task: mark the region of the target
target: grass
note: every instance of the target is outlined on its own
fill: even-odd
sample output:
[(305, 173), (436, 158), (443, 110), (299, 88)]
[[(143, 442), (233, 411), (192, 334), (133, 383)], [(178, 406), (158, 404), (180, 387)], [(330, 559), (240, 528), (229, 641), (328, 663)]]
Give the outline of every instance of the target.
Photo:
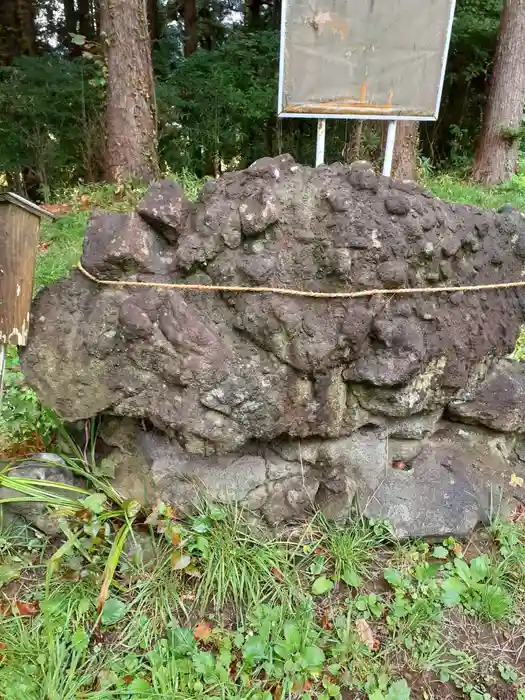
[(445, 174), (428, 176), (424, 178), (423, 184), (430, 189), (435, 196), (447, 201), (468, 204), (480, 207), (498, 209), (507, 204), (525, 211), (525, 172), (515, 176), (507, 183), (489, 188), (474, 184), (465, 179), (457, 177), (453, 174)]
[[(525, 531), (521, 523), (497, 523), (465, 545), (448, 540), (431, 548), (427, 543), (397, 543), (383, 526), (358, 519), (343, 528), (329, 523), (319, 516), (276, 537), (257, 528), (238, 510), (203, 502), (201, 509), (179, 521), (170, 510), (149, 513), (150, 531), (134, 527), (133, 537), (151, 544), (148, 558), (138, 557), (136, 547), (121, 555), (103, 612), (96, 611), (105, 558), (111, 547), (111, 538), (98, 542), (99, 558), (61, 557), (50, 585), (46, 585), (44, 565), (56, 546), (26, 530), (13, 537), (10, 531), (0, 534), (0, 566), (18, 566), (19, 577), (3, 584), (0, 593), (0, 696), (13, 700), (162, 698), (196, 700), (216, 697), (235, 700), (283, 700), (330, 699), (407, 700), (411, 697), (488, 699), (502, 697), (525, 698), (525, 664), (518, 652), (523, 640), (525, 577)], [(508, 599), (504, 607), (478, 605), (491, 586)], [(349, 585), (341, 578), (347, 571), (360, 571), (361, 582), (352, 577)], [(314, 593), (320, 574), (333, 586)], [(491, 557), (476, 551), (489, 538)], [(179, 569), (182, 547), (191, 561)], [(325, 557), (322, 571), (316, 558)]]

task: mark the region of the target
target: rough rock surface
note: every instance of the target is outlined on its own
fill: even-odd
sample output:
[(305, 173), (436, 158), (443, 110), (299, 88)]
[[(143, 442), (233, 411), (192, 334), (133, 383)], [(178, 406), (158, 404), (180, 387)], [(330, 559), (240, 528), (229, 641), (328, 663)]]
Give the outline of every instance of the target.
[[(269, 293), (241, 294), (98, 285), (77, 272), (38, 295), (33, 311), (32, 335), (22, 363), (27, 378), (45, 402), (71, 422), (106, 413), (103, 435), (116, 460), (119, 488), (147, 501), (159, 494), (185, 505), (202, 486), (217, 500), (237, 500), (261, 511), (271, 523), (297, 517), (317, 505), (338, 519), (346, 517), (357, 498), (370, 516), (389, 517), (402, 535), (467, 534), (487, 513), (491, 483), (505, 485), (505, 503), (511, 507), (520, 494), (506, 486), (519, 461), (513, 449), (523, 426), (525, 375), (519, 364), (497, 361), (511, 353), (525, 314), (525, 292), (519, 289), (338, 299), (312, 299)], [(501, 213), (441, 202), (412, 183), (379, 178), (366, 163), (307, 168), (286, 156), (258, 161), (248, 169), (206, 184), (196, 205), (188, 202), (180, 188), (169, 180), (155, 184), (133, 214), (94, 214), (87, 228), (82, 263), (95, 277), (115, 280), (282, 287), (326, 292), (487, 284), (522, 279), (525, 260), (525, 220), (519, 212), (507, 208)], [(409, 463), (410, 472), (391, 468), (392, 460)], [(489, 445), (501, 440), (505, 454)], [(485, 427), (470, 429), (459, 421)], [(444, 414), (457, 423), (441, 421)]]

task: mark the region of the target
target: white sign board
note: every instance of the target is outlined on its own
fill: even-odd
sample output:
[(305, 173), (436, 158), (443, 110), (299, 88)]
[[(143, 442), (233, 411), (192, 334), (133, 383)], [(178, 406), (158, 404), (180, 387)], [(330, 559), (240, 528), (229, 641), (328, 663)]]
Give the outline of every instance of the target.
[(281, 47), (279, 84), (279, 117), (399, 119), (435, 120), (438, 115), (456, 0), (282, 0)]

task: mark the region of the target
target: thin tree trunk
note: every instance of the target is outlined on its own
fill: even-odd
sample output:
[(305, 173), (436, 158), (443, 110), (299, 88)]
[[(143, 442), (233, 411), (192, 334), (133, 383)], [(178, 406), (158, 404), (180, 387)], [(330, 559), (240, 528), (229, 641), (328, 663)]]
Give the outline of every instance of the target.
[(78, 23), (78, 32), (89, 40), (94, 39), (94, 25), (90, 0), (77, 0), (78, 12), (77, 11)]
[(147, 182), (155, 178), (158, 172), (158, 163), (156, 149), (156, 126), (154, 112), (154, 87), (147, 19), (147, 10), (145, 0), (103, 0), (101, 7), (101, 27), (105, 42), (108, 67), (108, 92), (106, 112), (106, 124), (105, 175), (107, 180), (113, 182), (132, 180)]
[(518, 155), (519, 135), (525, 101), (525, 0), (505, 0), (501, 17), (499, 33), (488, 98), (481, 134), (472, 175), (475, 181), (487, 185), (498, 184), (511, 178), (516, 172)]
[(407, 180), (417, 180), (417, 158), (419, 142), (419, 126), (417, 121), (402, 120), (398, 122), (397, 126), (392, 167), (392, 177), (396, 179)]
[(273, 0), (271, 11), (271, 28), (278, 29), (280, 25), (281, 15), (281, 0)]
[(197, 11), (196, 0), (184, 0), (184, 55), (189, 56), (197, 51), (198, 45), (197, 20)]
[(255, 29), (259, 27), (261, 23), (261, 0), (247, 0), (247, 21), (246, 23), (250, 29)]
[(34, 55), (36, 52), (36, 35), (35, 16), (34, 3), (30, 0), (17, 0), (18, 18), (19, 22), (20, 52), (21, 55)]
[(70, 39), (69, 35), (77, 32), (77, 20), (75, 8), (75, 4), (74, 0), (63, 0), (64, 21), (64, 25), (65, 29), (66, 39)]
[(147, 0), (148, 18), (148, 22), (150, 37), (152, 44), (157, 41), (161, 38), (162, 31), (160, 18), (159, 11), (158, 0)]
[(360, 159), (361, 155), (361, 150), (363, 127), (364, 123), (363, 120), (358, 120), (354, 121), (348, 120), (346, 125), (347, 127), (347, 135), (343, 155), (346, 163), (352, 163)]
[(100, 42), (100, 0), (91, 0), (91, 6), (90, 11), (92, 19), (93, 25), (93, 29), (94, 37), (95, 41)]
[(36, 51), (36, 32), (34, 18), (33, 0), (0, 0), (0, 65), (9, 65), (14, 58), (23, 55), (34, 55)]

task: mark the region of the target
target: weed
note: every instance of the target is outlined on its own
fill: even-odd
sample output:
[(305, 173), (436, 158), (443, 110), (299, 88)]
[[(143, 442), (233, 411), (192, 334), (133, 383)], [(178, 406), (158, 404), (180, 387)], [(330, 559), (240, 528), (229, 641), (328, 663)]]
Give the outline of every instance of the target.
[(469, 565), (462, 559), (456, 558), (453, 564), (449, 564), (451, 575), (443, 583), (443, 602), (449, 606), (461, 602), (469, 610), (488, 620), (493, 621), (505, 619), (510, 613), (512, 606), (512, 600), (508, 591), (500, 584), (501, 570), (487, 555), (482, 555), (473, 559)]
[(349, 587), (357, 588), (361, 585), (369, 564), (376, 555), (378, 550), (392, 541), (392, 537), (386, 524), (380, 523), (368, 522), (360, 517), (343, 526), (326, 519), (322, 513), (317, 513), (311, 525), (312, 533), (312, 542), (306, 549), (310, 574), (320, 577), (314, 581), (314, 594), (322, 594), (330, 591), (334, 582), (342, 581)]
[(442, 619), (443, 613), (442, 603), (440, 599), (440, 587), (436, 577), (442, 567), (438, 564), (432, 564), (422, 561), (409, 571), (404, 571), (390, 567), (384, 571), (385, 580), (391, 585), (395, 593), (395, 597), (387, 613), (387, 622), (396, 640), (408, 649), (413, 647), (417, 636), (424, 630), (431, 629)]
[(367, 684), (366, 689), (368, 700), (409, 700), (410, 696), (410, 690), (405, 679), (392, 682), (387, 676), (383, 675), (377, 678), (372, 677)]
[(227, 604), (232, 604), (238, 613), (244, 607), (249, 609), (254, 605), (269, 601), (290, 606), (300, 591), (300, 582), (283, 543), (268, 538), (254, 525), (248, 524), (241, 510), (235, 507), (214, 507), (203, 503), (198, 514), (191, 518), (183, 534), (187, 542), (186, 547), (200, 573), (198, 589), (198, 595), (202, 611), (211, 603), (216, 610), (223, 610)]
[(466, 679), (475, 671), (475, 665), (474, 660), (466, 652), (449, 648), (445, 643), (438, 639), (432, 638), (420, 641), (417, 646), (413, 649), (412, 656), (416, 669), (427, 672), (431, 671), (436, 674), (440, 681), (444, 683), (452, 681), (458, 686), (462, 686), (466, 683)]
[(0, 454), (14, 451), (15, 446), (24, 453), (39, 451), (45, 451), (52, 442), (54, 436), (60, 424), (60, 420), (51, 409), (47, 409), (40, 404), (34, 391), (25, 384), (20, 368), (18, 358), (14, 348), (9, 348), (6, 365), (3, 400), (0, 406)]

